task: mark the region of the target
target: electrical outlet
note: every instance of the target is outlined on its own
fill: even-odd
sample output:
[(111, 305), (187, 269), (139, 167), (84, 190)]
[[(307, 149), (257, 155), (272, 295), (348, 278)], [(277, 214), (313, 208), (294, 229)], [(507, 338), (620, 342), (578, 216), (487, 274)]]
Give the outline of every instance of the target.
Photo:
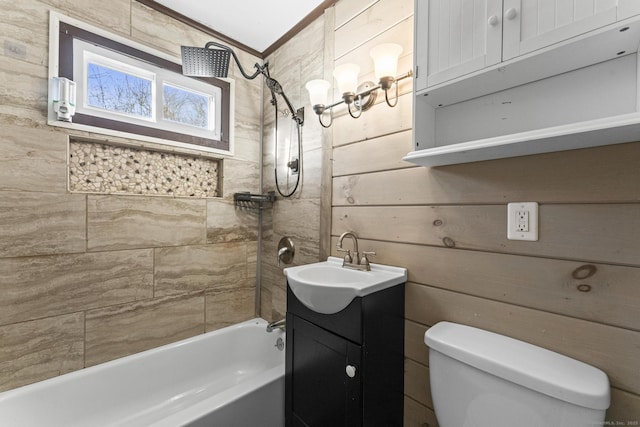
[(525, 210), (518, 210), (515, 212), (516, 220), (516, 224), (515, 224), (517, 233), (518, 232), (528, 232), (529, 230), (529, 211)]
[(517, 240), (538, 241), (538, 202), (516, 202), (508, 204), (507, 238), (510, 240)]

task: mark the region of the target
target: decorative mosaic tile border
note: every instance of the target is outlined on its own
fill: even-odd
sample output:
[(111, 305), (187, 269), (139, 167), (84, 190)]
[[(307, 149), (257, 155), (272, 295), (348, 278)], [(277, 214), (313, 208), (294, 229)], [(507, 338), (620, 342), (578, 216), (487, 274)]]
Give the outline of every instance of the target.
[(70, 191), (112, 194), (126, 194), (159, 195), (174, 197), (195, 197), (200, 198), (219, 197), (218, 191), (220, 160), (201, 158), (192, 156), (90, 142), (78, 141), (71, 141), (69, 145), (69, 185)]

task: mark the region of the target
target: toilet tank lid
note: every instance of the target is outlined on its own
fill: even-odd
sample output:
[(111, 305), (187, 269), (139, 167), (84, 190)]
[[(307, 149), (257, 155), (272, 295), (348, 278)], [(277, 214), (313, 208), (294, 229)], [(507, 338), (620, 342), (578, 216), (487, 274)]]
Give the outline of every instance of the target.
[(439, 322), (426, 331), (424, 341), (430, 348), (459, 361), (496, 376), (558, 399), (584, 407), (600, 410), (608, 409), (610, 402), (610, 391), (608, 378), (603, 371), (579, 361), (534, 345), (508, 337), (476, 328), (449, 322)]

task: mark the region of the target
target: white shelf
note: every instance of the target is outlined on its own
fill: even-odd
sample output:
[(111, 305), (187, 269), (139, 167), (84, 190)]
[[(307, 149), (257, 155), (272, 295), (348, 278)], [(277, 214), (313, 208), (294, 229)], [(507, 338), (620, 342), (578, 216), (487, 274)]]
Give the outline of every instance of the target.
[(423, 166), (429, 167), (464, 163), (576, 149), (638, 141), (640, 140), (640, 113), (631, 113), (608, 118), (600, 119), (560, 126), (485, 139), (414, 151), (407, 154), (403, 160)]

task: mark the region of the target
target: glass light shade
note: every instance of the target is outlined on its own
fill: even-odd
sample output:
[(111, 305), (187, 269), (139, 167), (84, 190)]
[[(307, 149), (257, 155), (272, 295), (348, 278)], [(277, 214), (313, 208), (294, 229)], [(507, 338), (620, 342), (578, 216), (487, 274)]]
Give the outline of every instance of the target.
[(371, 49), (370, 54), (374, 62), (376, 79), (380, 80), (384, 77), (395, 77), (397, 74), (398, 59), (403, 50), (400, 45), (391, 43), (384, 43)]
[(317, 105), (327, 105), (327, 97), (330, 84), (329, 82), (321, 79), (311, 80), (312, 81), (307, 82), (305, 86), (309, 93), (310, 102), (312, 106)]
[(333, 75), (337, 83), (338, 89), (341, 94), (348, 93), (356, 93), (358, 86), (358, 76), (360, 71), (360, 67), (355, 64), (344, 64), (336, 67), (333, 72)]

